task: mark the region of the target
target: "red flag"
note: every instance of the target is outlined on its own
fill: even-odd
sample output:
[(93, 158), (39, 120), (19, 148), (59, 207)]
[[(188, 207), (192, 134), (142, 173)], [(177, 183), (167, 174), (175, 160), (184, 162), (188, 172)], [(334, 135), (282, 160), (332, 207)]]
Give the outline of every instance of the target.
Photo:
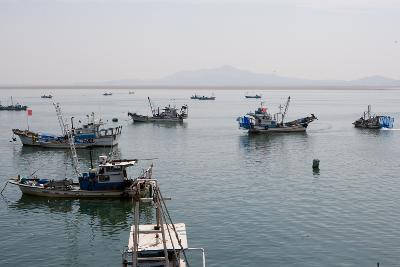
[(27, 115), (30, 116), (32, 116), (32, 109), (28, 109), (27, 111)]

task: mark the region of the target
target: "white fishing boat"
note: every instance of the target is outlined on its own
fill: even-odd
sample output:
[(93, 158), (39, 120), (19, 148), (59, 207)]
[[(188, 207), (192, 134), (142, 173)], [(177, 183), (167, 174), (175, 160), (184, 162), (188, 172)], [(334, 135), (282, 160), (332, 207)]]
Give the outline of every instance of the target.
[(181, 122), (188, 117), (188, 107), (187, 105), (183, 105), (179, 110), (175, 107), (171, 107), (170, 105), (161, 110), (161, 112), (160, 113), (160, 108), (155, 109), (149, 97), (148, 98), (149, 104), (152, 114), (152, 116), (140, 115), (136, 113), (134, 113), (128, 112), (128, 116), (130, 116), (134, 122)]
[[(104, 124), (101, 119), (97, 121), (95, 119), (95, 115), (93, 112), (91, 115), (87, 115), (88, 122), (75, 129), (73, 122), (74, 117), (71, 118), (72, 134), (76, 148), (101, 147), (111, 147), (117, 145), (122, 131), (122, 126), (107, 128), (103, 128)], [(60, 105), (55, 105), (56, 111), (59, 121), (62, 134), (58, 135), (39, 132), (35, 132), (27, 130), (13, 129), (13, 134), (19, 137), (23, 145), (30, 146), (36, 146), (46, 148), (57, 148), (64, 149), (69, 148), (69, 146), (67, 134), (61, 122), (64, 121), (61, 111)]]
[(317, 119), (313, 113), (311, 116), (302, 118), (289, 122), (285, 122), (286, 117), (290, 101), (290, 96), (289, 96), (285, 105), (285, 106), (280, 105), (280, 111), (272, 116), (267, 110), (267, 108), (261, 102), (261, 107), (254, 112), (248, 113), (244, 116), (237, 119), (239, 123), (239, 128), (247, 130), (250, 133), (284, 133), (301, 132), (305, 132), (309, 124), (316, 119)]
[[(155, 180), (155, 185), (152, 192), (151, 198), (144, 198), (140, 196), (140, 190), (137, 191), (137, 195), (133, 197), (134, 205), (134, 223), (130, 229), (128, 245), (124, 250), (122, 254), (122, 266), (145, 267), (167, 266), (170, 267), (182, 267), (189, 266), (189, 260), (186, 252), (191, 250), (200, 251), (202, 254), (202, 266), (205, 267), (205, 254), (203, 248), (189, 248), (188, 243), (185, 223), (173, 223), (167, 208), (165, 204), (165, 200), (161, 194), (157, 181)], [(150, 199), (156, 213), (156, 219), (154, 223), (146, 224), (140, 224), (140, 211), (139, 207), (142, 202), (148, 202)]]

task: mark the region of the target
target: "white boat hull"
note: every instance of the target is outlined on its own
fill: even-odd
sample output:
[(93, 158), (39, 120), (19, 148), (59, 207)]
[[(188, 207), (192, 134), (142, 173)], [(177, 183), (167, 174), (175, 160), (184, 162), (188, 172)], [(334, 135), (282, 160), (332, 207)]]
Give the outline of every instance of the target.
[[(27, 136), (22, 135), (18, 135), (23, 145), (28, 146), (34, 146), (48, 148), (54, 148), (69, 149), (70, 147), (68, 143), (59, 143), (53, 142), (55, 143), (49, 142), (36, 142), (34, 138)], [(94, 145), (90, 144), (83, 144), (75, 143), (75, 148), (87, 148)]]
[(132, 118), (133, 122), (179, 122), (177, 123), (183, 122), (183, 118), (177, 118), (179, 117), (173, 118), (161, 118), (146, 116), (134, 114), (130, 114), (131, 118)]
[(118, 140), (120, 135), (114, 135), (112, 136), (102, 136), (95, 139), (94, 138), (94, 143), (90, 146), (100, 146), (98, 147), (107, 146), (115, 146), (118, 144)]
[[(75, 147), (78, 148), (86, 148), (95, 146), (99, 147), (110, 146), (116, 146), (118, 143), (119, 135), (114, 134), (114, 135), (105, 136), (101, 136), (93, 140), (93, 143), (75, 143)], [(49, 142), (36, 142), (35, 138), (28, 136), (17, 134), (15, 135), (18, 135), (20, 139), (22, 144), (28, 146), (35, 146), (49, 148), (61, 148), (66, 149), (70, 148), (69, 143), (67, 142), (63, 143)]]

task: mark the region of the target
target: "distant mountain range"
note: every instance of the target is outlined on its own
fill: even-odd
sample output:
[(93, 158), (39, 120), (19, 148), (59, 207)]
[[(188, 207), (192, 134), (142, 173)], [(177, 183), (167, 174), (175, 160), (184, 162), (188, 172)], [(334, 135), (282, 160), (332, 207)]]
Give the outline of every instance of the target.
[(218, 68), (204, 69), (178, 72), (160, 79), (152, 80), (137, 80), (125, 79), (100, 82), (65, 84), (20, 85), (16, 84), (0, 85), (0, 88), (37, 88), (41, 89), (46, 88), (110, 88), (168, 88), (205, 88), (228, 87), (236, 88), (265, 87), (290, 87), (294, 88), (317, 87), (374, 87), (400, 87), (400, 80), (397, 80), (381, 76), (371, 76), (349, 81), (341, 80), (312, 80), (281, 76), (274, 74), (268, 74), (256, 73), (226, 65)]
[(311, 80), (280, 76), (273, 74), (268, 74), (256, 73), (240, 69), (230, 66), (223, 66), (218, 68), (178, 72), (160, 79), (154, 80), (118, 80), (108, 81), (100, 84), (114, 86), (140, 85), (165, 86), (307, 86), (392, 86), (400, 86), (400, 80), (397, 80), (381, 76), (371, 76), (356, 80), (345, 81), (343, 80)]

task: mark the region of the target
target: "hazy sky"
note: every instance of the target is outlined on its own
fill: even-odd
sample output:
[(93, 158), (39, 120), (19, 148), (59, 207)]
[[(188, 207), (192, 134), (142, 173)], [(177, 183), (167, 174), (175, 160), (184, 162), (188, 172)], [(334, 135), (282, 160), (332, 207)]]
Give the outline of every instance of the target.
[(156, 79), (178, 71), (218, 67), (222, 65), (229, 65), (255, 72), (268, 73), (275, 71), (278, 75), (312, 79), (355, 79), (371, 75), (381, 75), (400, 79), (400, 0), (343, 0), (327, 1), (321, 0), (219, 1), (201, 0), (197, 1), (171, 0), (158, 1), (132, 0), (0, 0), (0, 84), (55, 84), (103, 81), (121, 79)]

